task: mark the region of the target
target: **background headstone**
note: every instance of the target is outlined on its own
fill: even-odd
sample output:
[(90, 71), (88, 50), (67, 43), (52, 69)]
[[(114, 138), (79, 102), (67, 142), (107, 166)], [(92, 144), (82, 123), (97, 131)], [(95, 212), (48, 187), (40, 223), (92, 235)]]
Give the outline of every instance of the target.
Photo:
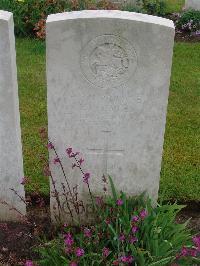
[[(20, 182), (20, 180), (23, 176), (22, 147), (21, 143), (20, 120), (19, 114), (18, 91), (17, 83), (16, 62), (15, 48), (14, 29), (12, 13), (0, 11), (0, 185), (0, 221), (7, 221), (11, 220), (14, 221), (19, 219), (18, 213), (14, 209), (10, 210), (12, 207), (17, 209), (20, 213), (25, 214), (26, 210), (25, 205), (10, 188), (16, 189), (20, 196), (24, 197), (24, 189)], [(9, 206), (1, 203), (6, 202)]]
[(187, 9), (189, 9), (200, 10), (200, 0), (186, 0), (185, 7)]
[[(152, 198), (157, 199), (162, 155), (169, 87), (174, 37), (174, 26), (172, 21), (165, 19), (141, 14), (118, 11), (82, 11), (50, 15), (47, 21), (47, 68), (48, 90), (48, 124), (49, 138), (53, 143), (61, 159), (72, 187), (78, 184), (79, 196), (84, 199), (87, 194), (87, 185), (82, 182), (82, 178), (77, 169), (71, 169), (71, 161), (67, 158), (65, 149), (72, 146), (75, 151), (80, 151), (85, 160), (83, 168), (91, 173), (90, 185), (95, 196), (103, 193), (102, 175), (111, 175), (118, 190), (123, 190), (129, 195), (135, 195), (147, 191)], [(55, 155), (52, 149), (50, 155), (50, 168), (55, 179), (58, 190), (62, 192), (60, 184), (64, 180), (60, 167), (53, 163)], [(51, 209), (55, 204), (55, 198), (51, 197)]]

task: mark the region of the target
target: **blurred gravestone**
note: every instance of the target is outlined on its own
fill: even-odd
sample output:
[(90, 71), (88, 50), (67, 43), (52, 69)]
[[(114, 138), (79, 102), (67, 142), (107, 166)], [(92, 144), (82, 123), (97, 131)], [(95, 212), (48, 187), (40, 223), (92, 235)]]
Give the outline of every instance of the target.
[[(73, 188), (78, 183), (79, 198), (86, 199), (87, 195), (87, 185), (82, 182), (82, 176), (78, 173), (78, 169), (71, 169), (71, 161), (67, 158), (65, 148), (71, 146), (76, 150), (81, 151), (85, 159), (84, 169), (91, 172), (90, 186), (95, 196), (102, 193), (102, 187), (101, 176), (106, 175), (111, 175), (118, 190), (122, 190), (131, 196), (147, 191), (153, 199), (157, 199), (158, 192), (165, 126), (174, 38), (174, 26), (172, 21), (165, 19), (136, 13), (117, 11), (97, 11), (86, 11), (57, 14), (49, 16), (47, 22), (47, 69), (48, 91), (48, 125), (49, 137), (55, 146), (70, 180), (70, 184)], [(53, 163), (55, 155), (52, 149), (50, 155), (50, 167), (52, 174), (55, 178), (58, 191), (62, 193), (61, 183), (65, 182), (60, 167)], [(55, 205), (55, 198), (51, 196), (51, 210)], [(65, 199), (61, 197), (61, 203), (64, 204)], [(66, 212), (65, 219), (70, 216)]]
[(186, 0), (185, 7), (187, 9), (189, 9), (200, 10), (200, 0)]
[(1, 182), (0, 191), (0, 221), (14, 221), (19, 220), (19, 212), (24, 215), (26, 211), (25, 205), (14, 192), (9, 189), (14, 189), (22, 198), (25, 195), (23, 186), (19, 183), (23, 175), (22, 147), (21, 142), (20, 119), (19, 110), (17, 81), (15, 48), (14, 29), (12, 12), (0, 11), (0, 152), (0, 184)]

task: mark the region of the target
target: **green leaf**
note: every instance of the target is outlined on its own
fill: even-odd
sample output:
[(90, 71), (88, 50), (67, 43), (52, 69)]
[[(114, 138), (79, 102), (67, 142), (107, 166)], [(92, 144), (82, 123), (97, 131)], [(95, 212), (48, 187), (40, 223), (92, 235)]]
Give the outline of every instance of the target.
[(116, 202), (118, 198), (118, 196), (113, 182), (112, 178), (109, 176), (108, 176), (111, 188), (114, 201)]
[(152, 263), (147, 266), (158, 266), (165, 265), (171, 261), (173, 261), (171, 260), (176, 258), (173, 256), (169, 256), (171, 257), (164, 258), (158, 261)]

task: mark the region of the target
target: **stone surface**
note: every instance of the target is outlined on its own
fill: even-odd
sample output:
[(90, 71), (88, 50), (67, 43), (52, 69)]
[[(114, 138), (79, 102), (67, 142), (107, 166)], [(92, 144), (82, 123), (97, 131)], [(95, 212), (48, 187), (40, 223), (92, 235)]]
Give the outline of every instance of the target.
[(16, 64), (15, 45), (14, 32), (13, 17), (11, 13), (3, 11), (0, 11), (0, 152), (1, 150), (0, 157), (0, 201), (9, 203), (9, 207), (4, 204), (0, 203), (0, 221), (14, 221), (19, 219), (18, 214), (15, 210), (8, 210), (12, 207), (18, 209), (19, 213), (25, 214), (25, 205), (10, 189), (14, 189), (18, 192), (20, 196), (24, 197), (24, 191), (23, 187), (20, 183), (20, 180), (23, 176), (22, 148), (21, 143), (20, 120), (19, 113), (18, 92), (17, 81)]
[(186, 0), (185, 4), (185, 8), (188, 9), (200, 10), (200, 0)]
[[(118, 190), (122, 190), (131, 195), (135, 195), (145, 191), (155, 200), (158, 194), (161, 163), (166, 117), (173, 48), (174, 32), (174, 26), (172, 21), (165, 19), (141, 14), (118, 11), (83, 11), (50, 15), (47, 21), (47, 69), (48, 91), (48, 121), (49, 139), (53, 142), (62, 161), (66, 172), (72, 186), (78, 185), (79, 196), (84, 199), (87, 194), (87, 185), (82, 182), (82, 178), (77, 169), (71, 169), (71, 161), (67, 158), (65, 149), (72, 146), (76, 151), (80, 151), (85, 160), (83, 168), (91, 173), (90, 186), (95, 195), (101, 194), (103, 186), (101, 179), (103, 175), (111, 175)], [(50, 168), (55, 179), (58, 190), (63, 191), (59, 185), (64, 179), (59, 165), (53, 163), (55, 155), (52, 149), (50, 155)], [(55, 198), (51, 197), (51, 209), (55, 204)]]

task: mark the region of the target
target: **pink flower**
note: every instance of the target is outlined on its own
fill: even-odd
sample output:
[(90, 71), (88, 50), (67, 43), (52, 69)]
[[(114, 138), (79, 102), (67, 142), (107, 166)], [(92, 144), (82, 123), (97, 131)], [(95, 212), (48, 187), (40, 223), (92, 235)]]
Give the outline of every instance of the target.
[(72, 261), (69, 266), (78, 266), (78, 264), (76, 262)]
[(96, 203), (98, 206), (102, 206), (104, 202), (103, 203), (103, 198), (101, 197), (96, 197)]
[(21, 185), (25, 185), (27, 182), (27, 177), (23, 177), (22, 179), (21, 177), (20, 183)]
[(73, 245), (74, 244), (74, 240), (71, 234), (70, 233), (66, 233), (68, 234), (64, 235), (64, 243), (69, 247)]
[(52, 143), (50, 141), (47, 146), (49, 150), (50, 149), (54, 149), (54, 147)]
[(193, 242), (197, 248), (197, 249), (200, 253), (200, 234), (199, 236), (195, 236), (192, 238)]
[(123, 200), (122, 199), (118, 199), (116, 202), (117, 205), (119, 206), (123, 205)]
[(136, 233), (138, 231), (138, 227), (136, 226), (134, 226), (131, 228), (132, 232), (132, 233)]
[(105, 223), (108, 224), (106, 225), (111, 224), (111, 220), (108, 218), (106, 218)]
[(196, 257), (198, 252), (197, 249), (192, 248), (192, 249), (189, 250), (190, 256), (195, 257)]
[(134, 259), (133, 256), (122, 256), (121, 258), (120, 256), (120, 261), (124, 263), (132, 263)]
[(138, 222), (140, 218), (138, 218), (140, 217), (136, 215), (134, 216), (133, 216), (131, 220), (133, 221), (131, 222)]
[(68, 154), (69, 158), (72, 152), (72, 148), (70, 147), (66, 149), (66, 153)]
[(126, 240), (124, 239), (126, 239), (124, 234), (122, 234), (119, 236), (119, 240), (122, 242)]
[(128, 263), (132, 263), (134, 259), (134, 257), (132, 256), (128, 256)]
[(82, 158), (80, 158), (79, 161), (78, 160), (80, 167), (84, 161), (84, 159)]
[(139, 240), (135, 237), (133, 235), (130, 239), (130, 243), (133, 244)]
[(103, 257), (108, 257), (109, 253), (110, 255), (110, 250), (108, 248), (104, 247), (102, 251), (102, 252)]
[(53, 163), (55, 164), (60, 163), (60, 160), (57, 156), (55, 159), (54, 157)]
[(25, 262), (25, 266), (33, 266), (34, 265), (33, 262), (34, 261), (28, 260)]
[(71, 147), (70, 147), (66, 149), (66, 152), (69, 158), (75, 157), (81, 153), (77, 152), (74, 153)]
[(75, 153), (71, 153), (70, 157), (69, 155), (70, 158), (75, 157), (81, 153), (77, 152)]
[(186, 247), (182, 247), (181, 252), (181, 257), (184, 257), (188, 255), (188, 248)]
[(77, 257), (81, 257), (85, 254), (84, 249), (83, 249), (79, 247), (78, 247), (75, 252)]
[(147, 210), (143, 209), (140, 213), (140, 215), (141, 219), (142, 219), (146, 218), (148, 214)]
[(90, 173), (85, 173), (83, 177), (83, 182), (87, 184), (88, 184), (88, 181), (90, 177)]
[(84, 236), (88, 238), (91, 238), (92, 234), (90, 229), (86, 228), (84, 230)]

